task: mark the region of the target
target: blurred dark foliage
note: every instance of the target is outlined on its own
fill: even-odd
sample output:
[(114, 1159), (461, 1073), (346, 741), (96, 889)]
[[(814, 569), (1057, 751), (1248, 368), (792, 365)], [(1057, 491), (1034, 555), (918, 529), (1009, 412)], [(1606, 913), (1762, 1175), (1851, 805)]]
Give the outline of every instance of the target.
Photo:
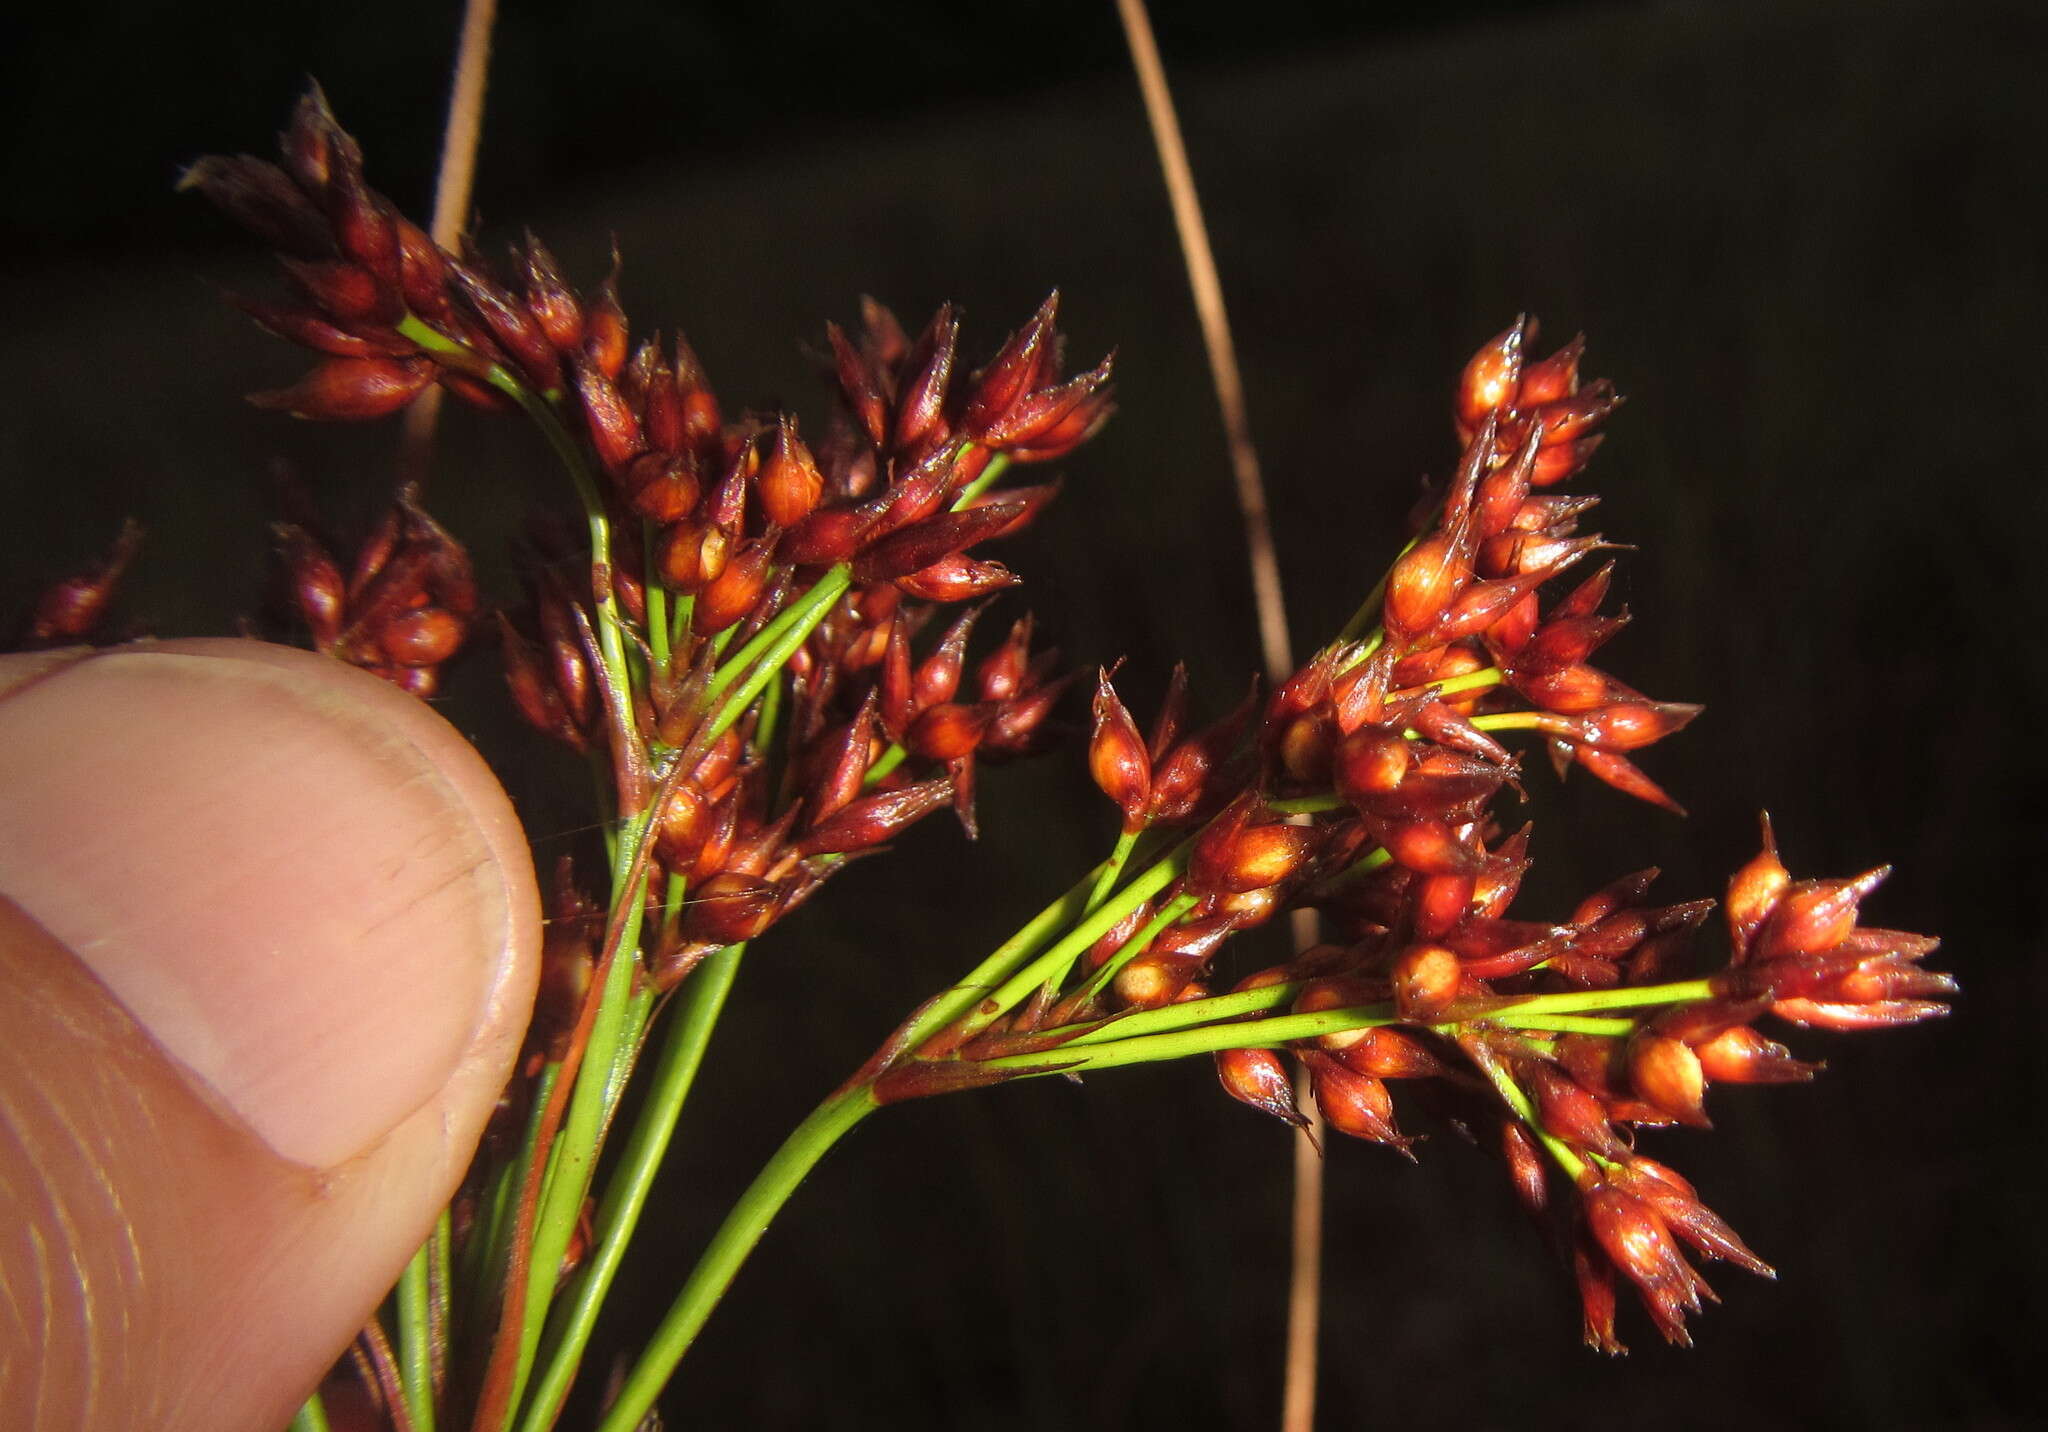
[[(1966, 992), (1948, 1022), (1892, 1035), (1794, 1041), (1831, 1068), (1813, 1087), (1716, 1094), (1717, 1133), (1657, 1139), (1782, 1275), (1776, 1286), (1729, 1280), (1692, 1353), (1663, 1350), (1640, 1323), (1620, 1365), (1580, 1351), (1567, 1284), (1517, 1218), (1498, 1170), (1439, 1128), (1415, 1170), (1375, 1147), (1332, 1151), (1323, 1426), (2037, 1426), (2044, 1247), (2038, 1191), (2047, 996), (2033, 869), (2045, 789), (2038, 720), (2039, 344), (2048, 319), (2040, 205), (2048, 20), (2029, 2), (1756, 4), (1168, 7), (1158, 18), (1234, 314), (1300, 643), (1339, 624), (1391, 555), (1417, 476), (1449, 461), (1448, 389), (1465, 354), (1525, 308), (1559, 341), (1584, 328), (1595, 368), (1630, 396), (1590, 474), (1637, 619), (1612, 652), (1630, 682), (1709, 710), (1645, 763), (1695, 814), (1683, 825), (1583, 781), (1532, 780), (1538, 863), (1525, 908), (1551, 914), (1612, 874), (1657, 862), (1666, 900), (1719, 892), (1767, 803), (1799, 874), (1899, 863), (1871, 918), (1940, 934)], [(1122, 655), (1141, 711), (1183, 657), (1210, 712), (1234, 695), (1257, 650), (1221, 439), (1150, 146), (1107, 3), (1052, 3), (969, 21), (942, 5), (680, 7), (649, 2), (559, 16), (512, 4), (500, 40), (478, 198), (488, 242), (530, 221), (585, 280), (619, 237), (627, 305), (643, 328), (683, 326), (732, 400), (820, 412), (824, 389), (798, 348), (870, 291), (915, 316), (957, 298), (980, 354), (1057, 283), (1078, 353), (1119, 346), (1121, 417), (1072, 462), (1063, 501), (1006, 555), (1050, 632), (1083, 663)], [(395, 198), (425, 208), (455, 8), (128, 6), (45, 16), (12, 53), (5, 200), (2, 621), (137, 516), (152, 534), (121, 610), (136, 632), (219, 633), (264, 604), (272, 463), (288, 462), (346, 525), (386, 495), (394, 430), (311, 428), (248, 411), (235, 395), (289, 380), (301, 360), (236, 317), (211, 287), (260, 282), (252, 251), (201, 205), (168, 192), (177, 162), (211, 149), (265, 151), (305, 72), (317, 74)], [(767, 1241), (674, 1386), (676, 1422), (710, 1427), (1259, 1428), (1275, 1418), (1286, 1262), (1287, 1141), (1187, 1064), (894, 1109), (830, 1158)], [(934, 821), (751, 955), (611, 1327), (630, 1336), (761, 1157), (891, 1024), (1096, 856), (1115, 826), (1072, 754), (990, 777), (979, 850)], [(428, 496), (500, 596), (515, 590), (507, 543), (529, 508), (567, 495), (528, 433), (453, 412)], [(587, 838), (582, 772), (511, 721), (483, 654), (457, 673), (443, 708), (500, 759), (544, 859)]]

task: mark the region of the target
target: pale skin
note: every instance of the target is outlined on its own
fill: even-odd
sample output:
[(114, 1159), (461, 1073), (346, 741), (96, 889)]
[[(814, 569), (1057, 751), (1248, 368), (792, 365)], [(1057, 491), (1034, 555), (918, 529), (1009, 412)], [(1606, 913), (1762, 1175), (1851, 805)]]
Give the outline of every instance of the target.
[(530, 1012), (541, 922), (530, 860), (510, 803), (465, 740), (424, 705), (337, 661), (242, 641), (189, 641), (0, 658), (0, 1249), (0, 1406), (26, 1428), (138, 1427), (266, 1432), (282, 1427), (411, 1257), (460, 1176), (507, 1074)]

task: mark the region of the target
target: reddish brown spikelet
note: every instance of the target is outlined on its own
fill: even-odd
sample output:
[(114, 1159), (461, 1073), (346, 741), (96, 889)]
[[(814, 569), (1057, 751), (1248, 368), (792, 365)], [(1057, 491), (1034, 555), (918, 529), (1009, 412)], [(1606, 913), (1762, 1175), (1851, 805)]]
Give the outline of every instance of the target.
[(391, 661), (401, 666), (416, 667), (438, 666), (454, 656), (466, 635), (466, 626), (456, 615), (437, 605), (413, 608), (385, 623), (378, 634), (378, 644)]
[(953, 792), (950, 778), (942, 777), (891, 790), (879, 791), (849, 804), (806, 832), (794, 846), (805, 857), (867, 849), (889, 840), (926, 814), (947, 804)]
[(448, 292), (447, 257), (426, 232), (401, 215), (395, 220), (400, 250), (401, 288), (404, 301), (415, 313), (436, 323), (444, 322), (452, 313)]
[(1529, 321), (1526, 315), (1481, 347), (1468, 362), (1459, 380), (1455, 404), (1456, 416), (1462, 428), (1475, 428), (1496, 410), (1514, 405), (1519, 390)]
[(1062, 384), (1025, 394), (980, 435), (979, 442), (992, 449), (1030, 448), (1054, 440), (1067, 420), (1109, 385), (1115, 357), (1112, 353), (1093, 369)]
[(1361, 809), (1377, 809), (1401, 787), (1416, 763), (1413, 746), (1398, 733), (1375, 727), (1362, 727), (1345, 737), (1335, 748), (1332, 770), (1337, 789), (1347, 802)]
[(562, 276), (555, 258), (539, 239), (530, 232), (526, 234), (522, 258), (525, 273), (524, 304), (535, 323), (558, 352), (572, 357), (583, 346), (586, 326), (582, 304)]
[(1869, 1002), (1825, 1001), (1802, 997), (1792, 997), (1773, 1001), (1772, 1011), (1777, 1017), (1795, 1025), (1849, 1032), (1900, 1027), (1947, 1015), (1950, 1006), (1936, 1000), (1892, 999)]
[(1760, 817), (1763, 850), (1731, 877), (1724, 903), (1732, 950), (1732, 962), (1739, 965), (1747, 960), (1756, 934), (1775, 909), (1791, 883), (1789, 872), (1779, 858), (1768, 813)]
[(727, 530), (715, 524), (690, 520), (677, 523), (663, 532), (656, 563), (656, 574), (665, 586), (684, 593), (695, 593), (704, 589), (724, 571), (732, 556), (732, 540)]
[(1030, 648), (1034, 619), (1028, 614), (1014, 622), (1003, 643), (983, 658), (976, 668), (977, 690), (984, 701), (1007, 702), (1020, 694), (1030, 663)]
[(825, 566), (850, 559), (861, 547), (877, 519), (874, 513), (859, 507), (829, 506), (814, 511), (785, 535), (782, 550), (783, 561), (800, 566)]
[(197, 191), (234, 222), (253, 232), (265, 245), (289, 257), (316, 260), (334, 256), (334, 238), (325, 216), (281, 168), (248, 155), (201, 157), (178, 180), (177, 189)]
[(553, 688), (539, 659), (531, 647), (512, 625), (509, 618), (501, 611), (497, 614), (506, 679), (516, 707), (524, 719), (537, 730), (561, 740), (580, 752), (588, 744), (579, 726), (569, 718), (558, 692)]
[(774, 542), (763, 537), (743, 546), (699, 592), (691, 614), (691, 629), (699, 638), (714, 635), (744, 618), (760, 599), (770, 574), (774, 553)]
[(1008, 451), (1013, 461), (1022, 464), (1054, 461), (1095, 437), (1116, 411), (1112, 387), (1106, 384), (1093, 391), (1062, 418), (1034, 437), (1029, 444), (1012, 447)]
[(1612, 1264), (1636, 1285), (1643, 1302), (1660, 1332), (1672, 1343), (1688, 1347), (1692, 1343), (1684, 1323), (1685, 1312), (1699, 1310), (1702, 1295), (1709, 1294), (1702, 1279), (1685, 1261), (1664, 1221), (1646, 1202), (1611, 1182), (1602, 1182), (1585, 1192), (1584, 1211), (1588, 1228)]
[(806, 809), (813, 824), (828, 818), (860, 795), (866, 770), (871, 765), (879, 722), (877, 692), (870, 690), (852, 719), (820, 738), (815, 747), (819, 754), (816, 776), (806, 795)]
[(1605, 783), (1629, 795), (1681, 816), (1686, 814), (1685, 808), (1631, 762), (1616, 753), (1581, 745), (1571, 747), (1573, 760)]
[(749, 875), (727, 872), (713, 875), (691, 890), (682, 923), (686, 937), (725, 945), (758, 938), (773, 923), (779, 913), (781, 891), (774, 884)]
[(1860, 903), (1889, 873), (1889, 867), (1882, 867), (1850, 880), (1801, 881), (1788, 887), (1757, 937), (1751, 956), (1758, 961), (1769, 961), (1825, 952), (1840, 944), (1855, 927)]
[(1097, 688), (1091, 704), (1091, 732), (1088, 756), (1091, 775), (1098, 787), (1123, 813), (1126, 833), (1142, 829), (1151, 786), (1151, 768), (1146, 746), (1132, 717), (1111, 684), (1109, 670), (1099, 668)]
[(1149, 817), (1154, 822), (1178, 823), (1195, 815), (1207, 800), (1212, 775), (1236, 747), (1244, 729), (1257, 707), (1257, 684), (1233, 711), (1205, 730), (1194, 733), (1177, 742), (1153, 763)]
[(608, 379), (616, 379), (625, 367), (629, 353), (629, 332), (626, 316), (619, 301), (615, 272), (600, 285), (595, 300), (586, 307), (583, 359)]
[(1294, 874), (1308, 857), (1316, 841), (1313, 833), (1305, 827), (1276, 823), (1254, 824), (1264, 808), (1254, 793), (1246, 793), (1234, 806), (1212, 820), (1197, 838), (1189, 863), (1189, 884), (1196, 889), (1234, 894), (1274, 887)]
[(1439, 534), (1421, 540), (1396, 562), (1387, 581), (1383, 618), (1389, 634), (1401, 643), (1411, 642), (1443, 620), (1456, 596), (1472, 578), (1471, 562), (1449, 535)]
[(396, 290), (401, 280), (400, 244), (394, 216), (388, 205), (365, 182), (358, 157), (350, 153), (346, 162), (334, 163), (325, 196), (328, 219), (338, 247), (344, 256), (373, 275), (380, 283)]
[(944, 440), (943, 414), (954, 363), (958, 332), (958, 317), (951, 303), (942, 304), (906, 360), (910, 371), (896, 405), (894, 444), (899, 453), (916, 450), (928, 440)]
[(1367, 824), (1398, 865), (1422, 875), (1459, 875), (1476, 872), (1481, 865), (1480, 857), (1443, 820), (1416, 819), (1412, 820), (1369, 820)]
[(1627, 1349), (1615, 1333), (1615, 1320), (1618, 1311), (1612, 1264), (1583, 1235), (1573, 1240), (1572, 1258), (1573, 1270), (1583, 1310), (1583, 1341), (1588, 1348), (1612, 1357), (1625, 1354)]
[(1785, 1045), (1769, 1040), (1749, 1025), (1741, 1025), (1725, 1031), (1696, 1047), (1703, 1075), (1710, 1081), (1743, 1084), (1803, 1082), (1811, 1080), (1822, 1066), (1793, 1059)]
[(962, 613), (947, 630), (937, 645), (911, 675), (910, 687), (911, 701), (921, 710), (951, 700), (958, 692), (966, 644), (984, 607), (975, 606)]
[(1628, 751), (1652, 744), (1690, 723), (1704, 708), (1696, 704), (1664, 702), (1624, 702), (1598, 709), (1581, 718), (1585, 741), (1605, 751)]
[(855, 577), (864, 582), (894, 579), (915, 573), (1001, 532), (1025, 511), (1023, 503), (998, 502), (983, 506), (942, 513), (907, 526), (876, 542), (855, 564)]
[(785, 414), (778, 423), (772, 447), (755, 480), (764, 515), (775, 526), (790, 527), (801, 521), (817, 507), (823, 493), (823, 478), (809, 450), (797, 436), (794, 420)]
[(836, 375), (842, 397), (871, 442), (879, 448), (886, 439), (888, 404), (880, 374), (865, 353), (850, 340), (836, 323), (827, 323), (827, 336), (834, 358)]
[[(1313, 978), (1296, 998), (1292, 1009), (1297, 1013), (1311, 1013), (1371, 1004), (1386, 998), (1386, 983), (1347, 973)], [(1315, 1041), (1318, 1048), (1333, 1054), (1342, 1054), (1357, 1045), (1369, 1041), (1379, 1027), (1368, 1027), (1318, 1035)], [(1261, 974), (1272, 976), (1261, 983), (1276, 983), (1291, 976), (1286, 966)], [(1239, 985), (1239, 989), (1261, 987), (1247, 980)], [(1352, 1065), (1356, 1072), (1374, 1074), (1372, 1070)]]
[(1292, 1086), (1283, 1061), (1273, 1050), (1259, 1048), (1241, 1048), (1218, 1051), (1215, 1057), (1218, 1076), (1224, 1090), (1233, 1098), (1305, 1131), (1309, 1121), (1301, 1114), (1294, 1101)]
[(372, 274), (356, 265), (340, 261), (308, 261), (280, 258), (280, 264), (311, 303), (345, 327), (365, 325), (383, 328), (403, 318), (404, 301), (396, 289), (383, 286)]
[(1503, 1119), (1499, 1126), (1501, 1151), (1518, 1201), (1532, 1214), (1542, 1214), (1549, 1202), (1548, 1176), (1545, 1157), (1529, 1127), (1517, 1119)]
[(536, 594), (536, 607), (554, 689), (560, 698), (569, 720), (580, 727), (587, 725), (593, 716), (597, 698), (589, 657), (584, 648), (579, 628), (571, 609), (572, 602), (558, 583), (547, 581), (541, 583)]
[(940, 702), (922, 711), (905, 733), (904, 744), (914, 754), (928, 760), (951, 761), (967, 756), (977, 748), (998, 713), (991, 705)]
[(447, 270), (467, 305), (532, 384), (541, 391), (556, 387), (561, 379), (561, 359), (556, 347), (526, 306), (490, 278), (468, 265), (451, 261)]
[(105, 559), (85, 571), (51, 584), (39, 597), (30, 617), (27, 638), (34, 643), (55, 643), (86, 640), (101, 622), (142, 542), (143, 530), (132, 518), (124, 521)]
[(659, 525), (677, 523), (691, 512), (702, 492), (695, 456), (690, 452), (647, 451), (633, 459), (623, 472), (621, 482), (630, 505), (636, 513)]
[(575, 384), (585, 417), (585, 426), (600, 463), (608, 474), (618, 475), (645, 447), (639, 421), (613, 381), (600, 364), (586, 357), (575, 362)]
[(1629, 1155), (1617, 1178), (1654, 1210), (1672, 1232), (1705, 1257), (1732, 1263), (1760, 1277), (1776, 1278), (1775, 1271), (1755, 1255), (1727, 1223), (1700, 1202), (1691, 1183), (1666, 1166), (1639, 1155)]
[(1447, 1072), (1448, 1067), (1421, 1035), (1412, 1031), (1387, 1027), (1376, 1027), (1362, 1031), (1358, 1040), (1343, 1047), (1338, 1053), (1346, 1064), (1357, 1072), (1381, 1079), (1412, 1078), (1439, 1078)]
[(1350, 1137), (1389, 1146), (1413, 1162), (1412, 1138), (1401, 1133), (1395, 1124), (1392, 1096), (1382, 1080), (1357, 1073), (1332, 1057), (1313, 1051), (1304, 1051), (1300, 1057), (1310, 1073), (1314, 1098), (1330, 1127)]
[(289, 388), (250, 394), (247, 401), (260, 408), (281, 411), (302, 419), (361, 421), (382, 418), (407, 407), (433, 378), (432, 366), (421, 360), (398, 358), (335, 358), (318, 366)]
[(417, 353), (417, 345), (393, 332), (366, 325), (346, 330), (315, 310), (262, 303), (232, 294), (230, 300), (268, 333), (331, 356), (352, 357), (401, 357)]
[(1059, 296), (1056, 289), (1046, 298), (1030, 322), (1012, 335), (988, 366), (978, 375), (962, 418), (961, 428), (968, 436), (977, 438), (1005, 415), (1036, 381), (1042, 362), (1055, 345), (1054, 326)]
[(1603, 1101), (1559, 1068), (1541, 1060), (1529, 1060), (1521, 1070), (1523, 1081), (1534, 1099), (1543, 1128), (1560, 1139), (1608, 1158), (1616, 1157), (1626, 1149), (1612, 1127)]
[(1549, 403), (1576, 393), (1579, 389), (1579, 367), (1585, 344), (1584, 334), (1580, 334), (1544, 359), (1527, 362), (1523, 370), (1517, 395), (1517, 404), (1525, 406)]

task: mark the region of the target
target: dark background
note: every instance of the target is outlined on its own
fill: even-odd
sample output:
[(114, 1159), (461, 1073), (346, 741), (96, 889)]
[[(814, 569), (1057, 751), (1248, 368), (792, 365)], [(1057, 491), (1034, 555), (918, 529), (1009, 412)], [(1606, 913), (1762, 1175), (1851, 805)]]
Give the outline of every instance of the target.
[[(1446, 391), (1467, 352), (1526, 308), (1630, 395), (1591, 474), (1637, 620), (1607, 664), (1654, 695), (1708, 702), (1708, 714), (1644, 763), (1694, 810), (1684, 824), (1585, 783), (1533, 782), (1539, 863), (1524, 908), (1551, 915), (1615, 873), (1655, 861), (1673, 900), (1718, 891), (1768, 804), (1796, 874), (1842, 874), (1896, 860), (1874, 920), (1939, 933), (1966, 990), (1951, 1021), (1895, 1034), (1798, 1040), (1832, 1067), (1814, 1087), (1715, 1094), (1716, 1132), (1653, 1139), (1782, 1272), (1774, 1287), (1729, 1272), (1689, 1354), (1663, 1348), (1631, 1310), (1625, 1363), (1583, 1353), (1566, 1283), (1518, 1220), (1495, 1167), (1439, 1130), (1417, 1170), (1370, 1146), (1331, 1152), (1323, 1427), (2036, 1426), (2041, 1335), (2042, 938), (2038, 935), (2041, 466), (2043, 16), (2031, 3), (1275, 4), (1161, 9), (1159, 20), (1237, 329), (1299, 644), (1340, 623), (1386, 562), (1417, 476), (1447, 461)], [(1128, 654), (1141, 712), (1178, 656), (1213, 711), (1258, 662), (1223, 448), (1151, 146), (1107, 0), (961, 12), (942, 4), (643, 4), (509, 5), (500, 30), (477, 202), (494, 239), (529, 221), (590, 281), (616, 233), (638, 327), (685, 325), (730, 405), (824, 402), (798, 344), (875, 292), (913, 319), (958, 298), (978, 357), (1057, 283), (1078, 356), (1118, 347), (1122, 415), (1065, 469), (1067, 496), (1010, 557), (1047, 627), (1080, 663)], [(179, 164), (211, 149), (263, 152), (309, 72), (368, 149), (373, 180), (416, 213), (426, 208), (457, 6), (81, 6), (18, 34), (3, 84), (0, 621), (138, 515), (152, 539), (123, 611), (138, 632), (219, 633), (263, 603), (270, 464), (288, 460), (345, 520), (388, 481), (393, 432), (296, 426), (239, 404), (301, 365), (219, 303), (213, 285), (261, 286), (259, 256), (198, 202), (169, 192)], [(769, 1237), (673, 1386), (671, 1423), (690, 1427), (1259, 1428), (1277, 1418), (1287, 1241), (1287, 1142), (1190, 1063), (893, 1109), (832, 1156)], [(749, 959), (610, 1327), (622, 1339), (664, 1301), (722, 1208), (789, 1126), (896, 1021), (1097, 856), (1113, 825), (1068, 752), (989, 780), (979, 850), (935, 820), (893, 860), (862, 867)], [(510, 596), (505, 540), (530, 506), (565, 496), (529, 434), (454, 412), (428, 498)], [(508, 722), (481, 655), (445, 705), (505, 766), (544, 859), (574, 845), (587, 814), (575, 765)]]

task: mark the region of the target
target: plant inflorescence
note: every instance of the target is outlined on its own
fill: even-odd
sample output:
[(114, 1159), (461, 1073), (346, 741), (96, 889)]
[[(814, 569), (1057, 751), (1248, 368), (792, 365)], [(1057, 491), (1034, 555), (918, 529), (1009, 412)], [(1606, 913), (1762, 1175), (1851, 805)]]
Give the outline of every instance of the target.
[[(1068, 375), (1054, 296), (976, 368), (949, 305), (913, 335), (872, 301), (853, 333), (828, 324), (820, 359), (837, 401), (824, 421), (728, 411), (686, 340), (633, 337), (614, 276), (580, 292), (530, 234), (502, 262), (442, 249), (365, 182), (361, 154), (316, 90), (293, 112), (279, 165), (245, 156), (200, 160), (185, 179), (277, 251), (289, 296), (242, 304), (265, 328), (320, 355), (310, 374), (256, 404), (319, 420), (384, 418), (438, 385), (476, 407), (529, 419), (567, 470), (583, 527), (536, 526), (526, 608), (488, 610), (462, 548), (406, 485), (348, 564), (304, 522), (276, 528), (298, 616), (318, 648), (424, 695), (472, 636), (492, 636), (518, 711), (603, 772), (605, 877), (562, 863), (529, 1047), (464, 1187), (364, 1341), (361, 1360), (393, 1425), (544, 1429), (558, 1420), (743, 953), (849, 864), (941, 810), (975, 834), (977, 764), (1040, 751), (1075, 674), (1035, 647), (1030, 616), (976, 647), (988, 600), (1019, 580), (983, 548), (1038, 518), (1058, 484), (1027, 479), (1084, 443), (1112, 414), (1111, 359)], [(1515, 1192), (1577, 1278), (1588, 1345), (1619, 1353), (1617, 1289), (1627, 1285), (1671, 1342), (1711, 1294), (1693, 1260), (1771, 1272), (1679, 1173), (1636, 1149), (1639, 1128), (1705, 1124), (1711, 1085), (1803, 1081), (1815, 1073), (1758, 1023), (1859, 1031), (1940, 1015), (1952, 982), (1920, 966), (1934, 941), (1859, 923), (1883, 870), (1848, 879), (1793, 879), (1765, 821), (1761, 852), (1729, 880), (1717, 955), (1701, 951), (1714, 901), (1651, 902), (1652, 870), (1622, 876), (1551, 920), (1511, 912), (1532, 856), (1532, 827), (1505, 814), (1529, 748), (1655, 806), (1678, 808), (1634, 759), (1700, 709), (1647, 697), (1591, 663), (1629, 616), (1609, 609), (1610, 544), (1581, 526), (1597, 499), (1572, 490), (1618, 401), (1608, 383), (1582, 381), (1580, 340), (1538, 356), (1535, 323), (1521, 319), (1479, 349), (1453, 389), (1457, 462), (1416, 508), (1408, 543), (1345, 628), (1288, 677), (1206, 723), (1190, 719), (1184, 670), (1143, 728), (1102, 668), (1093, 679), (1086, 766), (1121, 818), (1107, 855), (959, 980), (916, 1009), (789, 1139), (741, 1197), (607, 1405), (607, 1432), (639, 1425), (771, 1217), (832, 1142), (883, 1105), (1001, 1082), (1207, 1054), (1229, 1095), (1298, 1126), (1297, 1069), (1329, 1128), (1413, 1159), (1408, 1114), (1423, 1110), (1496, 1152)], [(1304, 906), (1320, 915), (1325, 941), (1264, 970), (1224, 975), (1231, 938)], [(51, 595), (34, 637), (76, 637), (98, 617), (136, 539), (126, 533), (109, 564)]]

